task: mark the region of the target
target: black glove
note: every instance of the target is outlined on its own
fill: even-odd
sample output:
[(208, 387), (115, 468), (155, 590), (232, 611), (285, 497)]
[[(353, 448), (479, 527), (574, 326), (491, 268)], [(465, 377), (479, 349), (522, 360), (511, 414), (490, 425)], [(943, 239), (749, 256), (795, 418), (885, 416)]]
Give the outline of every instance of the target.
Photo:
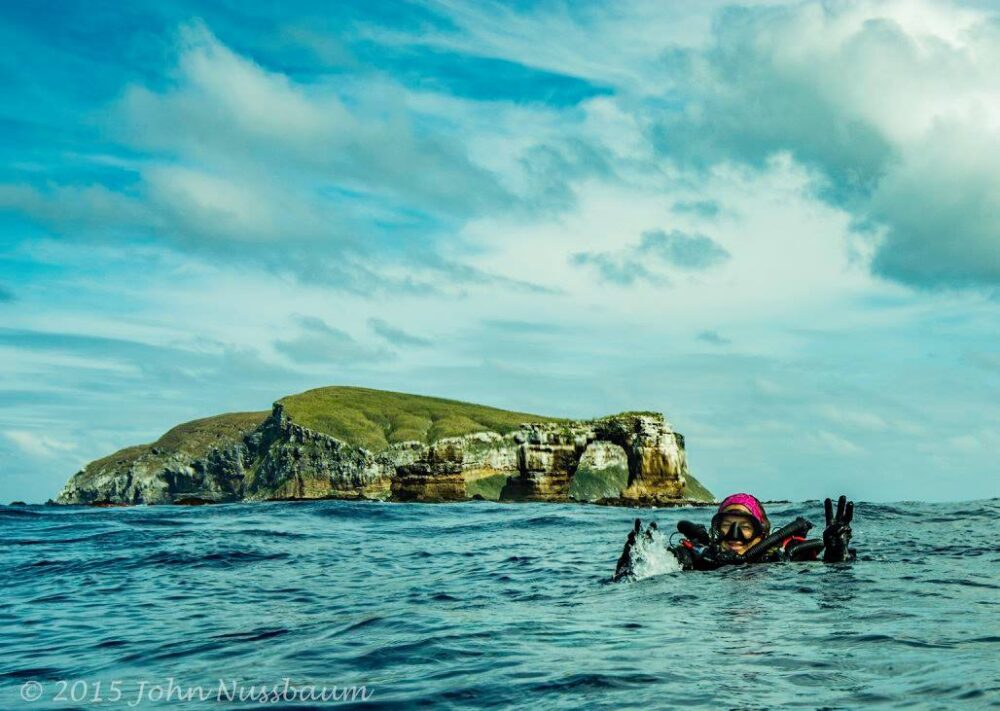
[[(616, 570), (612, 580), (617, 581), (629, 577), (633, 574), (633, 561), (632, 556), (634, 547), (641, 530), (641, 520), (637, 518), (632, 529), (628, 535), (623, 551), (616, 566)], [(657, 530), (657, 523), (651, 522), (643, 534), (647, 539), (651, 539), (653, 532)]]
[(823, 534), (824, 549), (823, 558), (824, 562), (841, 562), (851, 559), (852, 553), (849, 548), (852, 532), (850, 524), (853, 518), (854, 504), (848, 501), (845, 495), (841, 495), (838, 501), (835, 515), (832, 502), (828, 497), (825, 501), (825, 511), (826, 527)]
[(681, 519), (677, 524), (677, 528), (680, 533), (691, 542), (700, 544), (707, 545), (712, 541), (709, 533), (705, 526)]
[(635, 521), (633, 530), (629, 533), (622, 553), (617, 563), (613, 580), (617, 581), (630, 575), (632, 566), (631, 555), (637, 536), (641, 529), (641, 520), (637, 518)]

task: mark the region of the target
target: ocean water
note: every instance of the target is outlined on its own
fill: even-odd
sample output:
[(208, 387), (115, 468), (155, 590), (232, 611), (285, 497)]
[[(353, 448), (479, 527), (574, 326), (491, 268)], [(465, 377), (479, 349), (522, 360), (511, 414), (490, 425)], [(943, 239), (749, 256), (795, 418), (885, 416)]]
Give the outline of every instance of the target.
[[(635, 515), (669, 529), (680, 519), (708, 520), (710, 509), (637, 510), (572, 505), (471, 503), (431, 505), (335, 501), (109, 509), (0, 506), (4, 600), (0, 613), (0, 708), (322, 708), (505, 707), (560, 708), (696, 707), (719, 708), (997, 707), (1000, 698), (1000, 499), (953, 504), (858, 504), (854, 527), (859, 560), (853, 564), (791, 563), (686, 573), (652, 563), (640, 582), (607, 583)], [(776, 527), (800, 514), (822, 523), (820, 502), (767, 507)]]

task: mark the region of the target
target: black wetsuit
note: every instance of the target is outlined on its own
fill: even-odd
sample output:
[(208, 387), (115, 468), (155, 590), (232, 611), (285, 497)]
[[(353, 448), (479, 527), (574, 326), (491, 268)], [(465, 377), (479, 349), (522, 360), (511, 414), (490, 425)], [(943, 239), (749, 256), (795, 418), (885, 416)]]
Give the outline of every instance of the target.
[(726, 565), (737, 565), (741, 564), (816, 560), (824, 546), (821, 540), (809, 540), (795, 535), (764, 551), (752, 561), (747, 561), (742, 556), (727, 550), (718, 542), (693, 541), (686, 538), (682, 539), (679, 544), (669, 546), (669, 550), (673, 553), (685, 570), (713, 570)]
[[(804, 538), (805, 534), (812, 528), (812, 523), (801, 517), (765, 537), (742, 554), (737, 554), (725, 548), (718, 535), (713, 535), (703, 526), (687, 521), (677, 523), (678, 531), (684, 536), (679, 543), (668, 546), (684, 570), (714, 570), (724, 566), (772, 562), (822, 560), (829, 563), (852, 561), (856, 558), (856, 551), (848, 546), (852, 533), (850, 524), (853, 518), (853, 504), (841, 495), (835, 514), (830, 498), (825, 501), (826, 525), (822, 540)], [(633, 577), (635, 542), (640, 535), (650, 541), (657, 528), (655, 523), (651, 523), (645, 532), (641, 533), (641, 521), (637, 518), (616, 567), (614, 581)]]

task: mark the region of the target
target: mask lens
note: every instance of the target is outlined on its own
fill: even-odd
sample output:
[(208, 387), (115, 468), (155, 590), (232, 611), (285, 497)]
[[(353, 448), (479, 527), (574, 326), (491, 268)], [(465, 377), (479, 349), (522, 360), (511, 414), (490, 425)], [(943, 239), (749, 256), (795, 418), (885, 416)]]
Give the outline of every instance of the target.
[(760, 529), (759, 524), (750, 517), (730, 515), (717, 516), (713, 523), (715, 529), (721, 538), (726, 541), (741, 542), (745, 543), (751, 541), (759, 535)]

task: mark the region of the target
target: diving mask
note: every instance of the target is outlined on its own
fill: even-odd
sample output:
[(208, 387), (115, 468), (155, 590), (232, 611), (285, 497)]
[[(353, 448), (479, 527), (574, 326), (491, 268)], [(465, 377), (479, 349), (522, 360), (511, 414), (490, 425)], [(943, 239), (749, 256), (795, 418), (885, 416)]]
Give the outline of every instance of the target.
[(721, 540), (738, 543), (748, 543), (761, 535), (763, 531), (759, 522), (752, 517), (733, 513), (722, 513), (716, 515), (712, 521), (712, 529)]

